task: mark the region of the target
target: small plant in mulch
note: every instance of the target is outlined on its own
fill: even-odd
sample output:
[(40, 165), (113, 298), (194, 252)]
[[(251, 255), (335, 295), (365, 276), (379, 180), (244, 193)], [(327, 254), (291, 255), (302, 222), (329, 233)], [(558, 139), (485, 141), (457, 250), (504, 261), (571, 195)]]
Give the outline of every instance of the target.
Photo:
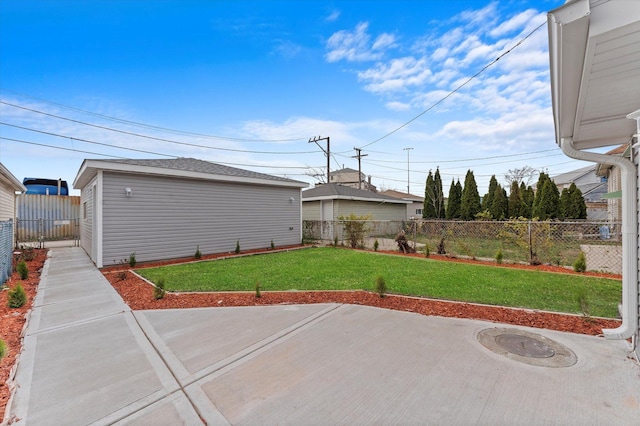
[(4, 340), (0, 339), (0, 360), (6, 355), (7, 351), (7, 346)]
[(258, 282), (256, 282), (255, 287), (255, 297), (257, 298), (261, 298), (260, 283)]
[(373, 245), (374, 251), (378, 251), (379, 247), (379, 242), (376, 238)]
[(13, 288), (9, 290), (8, 295), (8, 299), (7, 303), (9, 308), (19, 308), (23, 306), (27, 301), (27, 295), (21, 283), (17, 283)]
[(23, 259), (18, 262), (18, 263), (16, 267), (16, 271), (17, 271), (20, 277), (20, 279), (24, 280), (28, 278), (29, 271), (25, 260)]
[(25, 260), (26, 261), (30, 261), (34, 259), (36, 254), (35, 251), (34, 247), (28, 246), (21, 246), (20, 251), (21, 249), (21, 255), (20, 253), (21, 258)]
[(336, 236), (334, 236), (333, 245), (335, 247), (339, 246), (338, 245), (338, 237)]
[(424, 249), (423, 249), (425, 257), (430, 257), (430, 253), (431, 254), (429, 246), (426, 244), (425, 243)]
[(270, 249), (273, 250), (275, 249), (275, 245), (273, 240), (271, 240), (270, 245)]
[(580, 252), (579, 256), (573, 264), (573, 268), (575, 272), (585, 272), (586, 270), (586, 260), (584, 252)]
[(443, 237), (438, 245), (437, 252), (440, 255), (445, 255), (446, 253), (445, 246), (444, 242), (445, 240)]
[(377, 276), (375, 281), (376, 291), (381, 298), (383, 298), (386, 296), (387, 288), (386, 282), (384, 278), (381, 276)]
[(399, 251), (405, 253), (415, 253), (415, 249), (414, 248), (410, 246), (409, 242), (406, 238), (406, 236), (404, 230), (401, 230), (397, 235), (395, 239), (396, 244), (397, 243)]
[(503, 262), (503, 254), (502, 249), (498, 249), (497, 253), (496, 251), (495, 259), (497, 264), (502, 264)]
[(198, 244), (196, 251), (194, 255), (194, 258), (198, 260), (199, 259), (201, 259), (202, 255)]
[(137, 262), (135, 252), (130, 254), (128, 261), (129, 266), (132, 267), (132, 268), (136, 266)]
[(240, 244), (238, 239), (237, 241), (235, 251), (236, 254), (239, 254), (241, 250), (240, 248)]
[(155, 300), (163, 299), (166, 293), (165, 286), (165, 280), (164, 278), (160, 278), (156, 284), (154, 288), (153, 295)]

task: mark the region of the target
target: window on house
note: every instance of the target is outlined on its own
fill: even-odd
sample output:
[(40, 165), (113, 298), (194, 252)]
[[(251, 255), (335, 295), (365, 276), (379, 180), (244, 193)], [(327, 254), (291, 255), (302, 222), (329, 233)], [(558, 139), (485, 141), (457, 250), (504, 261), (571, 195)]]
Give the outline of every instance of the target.
[(416, 215), (421, 215), (422, 213), (422, 209), (416, 209)]

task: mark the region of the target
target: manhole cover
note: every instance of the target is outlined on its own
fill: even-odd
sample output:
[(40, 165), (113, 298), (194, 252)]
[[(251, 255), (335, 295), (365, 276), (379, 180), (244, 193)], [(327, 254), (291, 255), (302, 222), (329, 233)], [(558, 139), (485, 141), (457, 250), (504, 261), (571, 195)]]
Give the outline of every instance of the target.
[(481, 331), (478, 335), (479, 342), (495, 353), (499, 354), (511, 359), (531, 365), (553, 367), (567, 367), (573, 365), (577, 362), (577, 357), (570, 349), (559, 343), (538, 334), (516, 329), (502, 328), (489, 328)]
[(531, 337), (512, 334), (503, 334), (496, 336), (494, 341), (508, 351), (514, 354), (527, 357), (540, 358), (548, 358), (555, 355), (553, 348), (539, 340)]

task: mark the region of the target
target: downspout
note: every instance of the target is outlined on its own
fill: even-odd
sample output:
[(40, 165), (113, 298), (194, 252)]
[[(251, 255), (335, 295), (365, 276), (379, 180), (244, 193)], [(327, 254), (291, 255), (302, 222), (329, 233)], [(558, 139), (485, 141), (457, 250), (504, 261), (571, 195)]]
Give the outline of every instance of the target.
[(622, 264), (622, 305), (621, 309), (622, 323), (617, 329), (603, 329), (605, 339), (622, 340), (634, 337), (634, 344), (637, 337), (638, 325), (638, 247), (637, 243), (638, 233), (635, 205), (636, 177), (634, 164), (625, 158), (617, 156), (580, 151), (574, 148), (572, 137), (561, 138), (561, 148), (565, 155), (575, 159), (618, 166), (621, 168), (622, 203), (622, 251), (623, 255)]

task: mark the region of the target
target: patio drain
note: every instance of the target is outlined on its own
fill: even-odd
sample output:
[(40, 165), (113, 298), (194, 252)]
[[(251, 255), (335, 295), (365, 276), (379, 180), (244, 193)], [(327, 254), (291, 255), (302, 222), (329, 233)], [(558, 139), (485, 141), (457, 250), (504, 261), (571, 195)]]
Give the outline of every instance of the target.
[(493, 352), (513, 360), (536, 366), (555, 367), (568, 367), (574, 365), (577, 361), (577, 357), (573, 351), (561, 344), (538, 334), (516, 329), (502, 328), (489, 328), (479, 332), (477, 338), (480, 343)]

